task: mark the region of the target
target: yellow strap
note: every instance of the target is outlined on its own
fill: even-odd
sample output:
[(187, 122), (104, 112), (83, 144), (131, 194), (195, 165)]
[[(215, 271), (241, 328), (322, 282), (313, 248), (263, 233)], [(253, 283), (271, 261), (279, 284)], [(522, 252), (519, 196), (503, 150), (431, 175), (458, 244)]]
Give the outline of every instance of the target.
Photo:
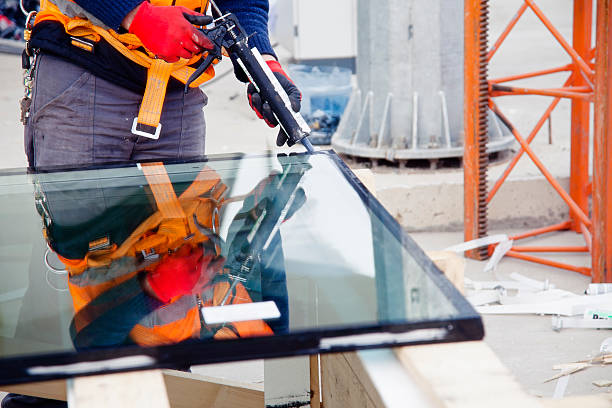
[(145, 91), (138, 115), (138, 123), (154, 127), (158, 126), (160, 119), (169, 78), (173, 69), (173, 65), (157, 58), (153, 63), (148, 70), (147, 82)]
[[(119, 34), (112, 30), (106, 30), (93, 24), (87, 20), (75, 18), (69, 20), (65, 25), (65, 29), (68, 34), (77, 37), (81, 36), (96, 35), (105, 39), (110, 45), (127, 58), (140, 65), (149, 69), (157, 59), (148, 54), (133, 48), (142, 47), (142, 44), (137, 36), (128, 33), (124, 34)], [(177, 62), (168, 65), (172, 66), (171, 75), (183, 83), (195, 72), (195, 68), (187, 66), (199, 61), (200, 57), (196, 55), (190, 59), (181, 59)], [(211, 66), (206, 72), (189, 86), (196, 87), (215, 76), (214, 75), (214, 68)]]
[[(144, 97), (138, 116), (138, 123), (154, 127), (158, 127), (168, 82), (170, 75), (185, 84), (196, 69), (189, 66), (197, 62), (202, 56), (195, 56), (190, 59), (181, 59), (175, 63), (166, 63), (148, 52), (143, 52), (138, 49), (146, 49), (138, 37), (129, 33), (119, 34), (113, 30), (107, 30), (93, 24), (87, 20), (76, 17), (70, 18), (62, 14), (56, 6), (47, 0), (43, 0), (41, 4), (41, 11), (37, 16), (36, 23), (48, 20), (58, 21), (64, 25), (66, 33), (72, 36), (89, 38), (96, 42), (103, 38), (121, 54), (132, 61), (148, 69), (147, 83)], [(190, 87), (195, 88), (214, 77), (214, 69), (211, 65), (199, 78), (191, 83)]]
[(163, 163), (157, 162), (141, 164), (141, 168), (153, 193), (157, 206), (163, 217), (167, 219), (172, 219), (179, 218), (186, 219), (186, 216), (173, 188), (172, 184), (164, 166)]

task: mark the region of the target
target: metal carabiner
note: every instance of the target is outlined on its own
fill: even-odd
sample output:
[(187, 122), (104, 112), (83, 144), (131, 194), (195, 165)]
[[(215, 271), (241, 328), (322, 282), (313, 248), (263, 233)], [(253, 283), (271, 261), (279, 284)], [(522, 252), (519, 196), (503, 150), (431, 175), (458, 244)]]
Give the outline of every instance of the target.
[(31, 30), (32, 28), (32, 22), (35, 18), (37, 14), (37, 10), (36, 12), (35, 10), (28, 13), (25, 13), (27, 17), (26, 18), (25, 25), (25, 29), (27, 30)]
[(193, 220), (196, 227), (204, 236), (211, 240), (211, 241), (215, 246), (222, 247), (223, 242), (222, 238), (217, 235), (214, 231), (214, 229), (212, 232), (207, 228), (205, 226), (201, 225), (197, 219), (196, 214), (193, 214)]

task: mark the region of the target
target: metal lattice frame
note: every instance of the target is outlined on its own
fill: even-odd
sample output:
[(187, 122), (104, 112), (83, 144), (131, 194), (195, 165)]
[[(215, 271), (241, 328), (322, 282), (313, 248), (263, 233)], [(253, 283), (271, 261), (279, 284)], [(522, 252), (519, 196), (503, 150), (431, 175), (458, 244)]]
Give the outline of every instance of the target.
[[(499, 179), (495, 183), (486, 196), (486, 205), (493, 199), (523, 154), (527, 154), (549, 183), (568, 206), (570, 211), (569, 220), (555, 225), (531, 231), (511, 237), (513, 241), (561, 230), (572, 230), (583, 235), (585, 246), (552, 246), (540, 247), (515, 245), (506, 255), (533, 262), (565, 269), (591, 276), (594, 282), (612, 282), (612, 225), (612, 212), (608, 211), (608, 205), (612, 203), (612, 181), (608, 181), (612, 168), (612, 140), (608, 140), (610, 109), (610, 91), (608, 73), (610, 35), (610, 0), (599, 0), (597, 4), (597, 47), (591, 45), (593, 0), (574, 0), (574, 24), (572, 46), (563, 37), (533, 0), (524, 0), (518, 11), (486, 55), (486, 62), (479, 54), (466, 52), (480, 45), (479, 40), (466, 31), (465, 66), (482, 66), (489, 62), (524, 13), (530, 8), (570, 57), (571, 62), (563, 66), (487, 80), (488, 106), (506, 123), (521, 147)], [(566, 191), (547, 169), (531, 148), (530, 144), (562, 98), (569, 98), (571, 102), (571, 152), (570, 189)], [(512, 124), (498, 107), (493, 98), (512, 95), (542, 95), (554, 98), (526, 138)], [(483, 182), (483, 174), (466, 167), (465, 182), (465, 195), (466, 211), (465, 222), (466, 240), (480, 237), (484, 235), (474, 227), (474, 208), (478, 208), (477, 214), (487, 213), (481, 209), (482, 201), (480, 195), (476, 194)], [(568, 77), (561, 87), (541, 89), (510, 86), (505, 84), (512, 81), (543, 76), (561, 72), (568, 72)], [(528, 254), (528, 253), (549, 253), (572, 252), (592, 252), (592, 268), (580, 267)], [(466, 119), (477, 115), (474, 96), (469, 90), (482, 85), (482, 78), (471, 77), (466, 70)], [(482, 15), (472, 16), (471, 11), (483, 13), (488, 0), (465, 0), (466, 26), (482, 19)], [(593, 183), (589, 182), (589, 149), (590, 105), (593, 101), (595, 105)], [(478, 168), (483, 166), (477, 144), (471, 149), (467, 149), (465, 162), (475, 163)], [(466, 120), (466, 147), (470, 139), (474, 139), (476, 129)], [(587, 206), (592, 195), (593, 210), (591, 215)]]

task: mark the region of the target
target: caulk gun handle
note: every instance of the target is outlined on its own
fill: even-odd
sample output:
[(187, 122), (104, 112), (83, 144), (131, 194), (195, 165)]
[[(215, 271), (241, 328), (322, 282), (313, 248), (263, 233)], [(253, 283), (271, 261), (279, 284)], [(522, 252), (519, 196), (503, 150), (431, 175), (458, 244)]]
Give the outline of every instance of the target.
[(261, 96), (269, 105), (280, 125), (287, 135), (289, 140), (289, 145), (301, 142), (309, 153), (315, 152), (312, 145), (307, 138), (311, 130), (299, 112), (294, 112), (288, 96), (256, 48), (250, 49), (246, 39), (234, 44), (229, 50), (230, 53), (235, 55), (239, 63)]
[(190, 84), (201, 76), (208, 68), (217, 57), (218, 56), (210, 52), (207, 56), (189, 78), (185, 84), (184, 93), (186, 94), (188, 93)]

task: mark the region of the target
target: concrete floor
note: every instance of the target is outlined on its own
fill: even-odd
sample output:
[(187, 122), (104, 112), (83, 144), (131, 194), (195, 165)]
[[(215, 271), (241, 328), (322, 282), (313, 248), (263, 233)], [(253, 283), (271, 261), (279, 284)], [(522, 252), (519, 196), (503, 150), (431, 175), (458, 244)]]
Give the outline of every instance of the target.
[[(610, 331), (568, 329), (557, 333), (552, 330), (550, 317), (534, 316), (485, 316), (486, 341), (513, 373), (527, 391), (537, 396), (552, 397), (556, 382), (543, 384), (544, 380), (554, 375), (552, 365), (583, 359), (597, 351), (602, 341), (612, 335)], [(413, 237), (425, 250), (438, 250), (462, 241), (461, 224), (462, 204), (461, 169), (445, 169), (430, 171), (379, 167), (375, 171), (377, 192), (382, 202), (405, 226), (410, 227), (410, 217), (417, 218), (422, 222)], [(208, 122), (207, 153), (252, 152), (273, 149), (276, 133), (256, 118), (246, 102), (244, 86), (229, 75), (205, 88), (211, 101), (205, 110)], [(491, 77), (560, 65), (570, 61), (559, 46), (551, 46), (552, 38), (529, 10), (516, 28), (522, 32), (513, 33), (493, 60), (490, 70)], [(553, 193), (536, 197), (536, 202), (517, 217), (509, 217), (514, 206), (544, 189), (538, 170), (527, 160), (523, 159), (511, 177), (517, 184), (507, 190), (508, 198), (499, 199), (506, 209), (497, 210), (496, 224), (518, 229), (561, 218), (565, 211), (551, 200)], [(3, 149), (0, 155), (0, 168), (22, 167), (26, 164), (22, 144), (22, 128), (18, 120), (18, 102), (22, 95), (20, 61), (18, 56), (0, 55), (0, 75), (3, 85), (0, 91), (0, 130)], [(569, 104), (564, 101), (553, 115), (552, 128), (553, 145), (548, 144), (548, 131), (541, 131), (533, 146), (544, 162), (557, 177), (566, 178), (569, 173)], [(535, 279), (547, 279), (558, 287), (581, 294), (590, 280), (578, 274), (504, 258), (497, 269), (501, 277), (516, 271)], [(500, 106), (524, 133), (528, 132), (549, 99), (536, 97), (513, 98), (499, 101)], [(592, 386), (592, 380), (605, 379), (612, 380), (612, 368), (596, 368), (572, 375), (566, 393), (573, 395), (609, 391)], [(541, 6), (566, 39), (571, 39), (571, 0), (540, 0), (536, 3)], [(491, 39), (495, 38), (520, 5), (521, 0), (491, 1)], [(493, 279), (483, 274), (484, 263), (468, 260), (466, 276), (473, 279)], [(576, 242), (577, 236), (572, 233), (561, 233), (545, 239), (554, 239), (555, 243)], [(557, 258), (578, 264), (589, 264), (588, 256), (583, 254)], [(562, 78), (558, 74), (538, 83), (557, 85)], [(491, 167), (492, 179), (503, 170), (503, 162)], [(258, 367), (251, 375), (251, 382), (261, 381)], [(440, 204), (434, 212), (427, 213), (434, 201)], [(219, 72), (232, 68), (225, 62), (219, 66)], [(443, 229), (455, 229), (455, 232), (435, 232)], [(540, 207), (549, 213), (535, 213)], [(557, 210), (546, 210), (556, 205)], [(454, 216), (444, 218), (444, 213)]]
[[(484, 315), (485, 333), (485, 341), (509, 369), (527, 392), (538, 397), (552, 398), (557, 381), (543, 382), (559, 372), (552, 369), (553, 365), (583, 360), (597, 353), (603, 340), (612, 336), (611, 330), (578, 329), (565, 329), (558, 332), (552, 330), (551, 316), (526, 315)], [(483, 272), (486, 263), (468, 259), (465, 276), (475, 281), (494, 280), (510, 280), (510, 274), (516, 272), (528, 277), (542, 281), (547, 280), (558, 288), (570, 291), (577, 294), (583, 294), (591, 280), (587, 277), (576, 273), (538, 265), (511, 258), (504, 258), (498, 266), (496, 274)], [(612, 380), (612, 367), (594, 367), (572, 375), (566, 390), (566, 395), (582, 395), (601, 392), (609, 392), (608, 388), (599, 388), (592, 384), (593, 381), (605, 379)], [(461, 232), (432, 233), (425, 232), (411, 234), (412, 238), (425, 250), (439, 250), (463, 241), (463, 236)], [(574, 232), (564, 232), (528, 241), (534, 245), (576, 245), (580, 238)], [(590, 259), (585, 253), (576, 255), (556, 256), (555, 260), (571, 263), (579, 266), (588, 265)], [(492, 231), (491, 234), (510, 232), (508, 231)]]

